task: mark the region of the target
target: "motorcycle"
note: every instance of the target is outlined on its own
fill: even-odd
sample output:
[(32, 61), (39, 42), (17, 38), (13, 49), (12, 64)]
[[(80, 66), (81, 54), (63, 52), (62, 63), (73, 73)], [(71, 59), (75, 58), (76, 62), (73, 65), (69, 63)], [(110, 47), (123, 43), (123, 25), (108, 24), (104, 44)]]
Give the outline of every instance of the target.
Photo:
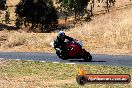
[[(56, 49), (56, 53), (58, 56), (60, 58), (64, 60), (71, 59), (83, 59), (85, 61), (89, 62), (93, 59), (92, 58), (91, 54), (84, 49), (82, 47), (82, 42), (77, 40), (71, 41), (66, 40), (65, 42), (64, 40), (65, 44), (65, 49), (64, 53), (61, 53), (57, 51), (62, 51), (58, 48)], [(54, 42), (51, 42), (50, 44), (54, 49)]]

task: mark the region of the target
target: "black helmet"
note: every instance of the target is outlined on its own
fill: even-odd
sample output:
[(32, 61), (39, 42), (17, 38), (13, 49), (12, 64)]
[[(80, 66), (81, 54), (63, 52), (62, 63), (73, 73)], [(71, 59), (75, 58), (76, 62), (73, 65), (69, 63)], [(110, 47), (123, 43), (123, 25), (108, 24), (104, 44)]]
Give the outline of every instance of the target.
[(57, 36), (60, 38), (63, 38), (65, 35), (66, 34), (62, 31), (60, 31)]

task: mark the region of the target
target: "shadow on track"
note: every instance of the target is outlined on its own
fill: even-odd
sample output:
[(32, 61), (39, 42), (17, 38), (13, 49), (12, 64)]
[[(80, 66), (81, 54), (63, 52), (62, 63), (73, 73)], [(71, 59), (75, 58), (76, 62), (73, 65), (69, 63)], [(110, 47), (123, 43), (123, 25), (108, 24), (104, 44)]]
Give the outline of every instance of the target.
[[(87, 61), (81, 60), (70, 60), (68, 61), (75, 62), (85, 62)], [(93, 60), (91, 61), (89, 62), (105, 62), (107, 61), (99, 60)]]

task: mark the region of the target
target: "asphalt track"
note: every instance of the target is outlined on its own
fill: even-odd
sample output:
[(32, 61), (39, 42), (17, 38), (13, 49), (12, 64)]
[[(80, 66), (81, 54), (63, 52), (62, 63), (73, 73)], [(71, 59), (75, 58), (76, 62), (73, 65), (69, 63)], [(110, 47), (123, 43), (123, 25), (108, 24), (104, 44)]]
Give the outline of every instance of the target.
[(56, 54), (52, 53), (48, 53), (36, 52), (0, 52), (0, 58), (9, 59), (24, 60), (31, 61), (29, 60), (34, 61), (46, 62), (59, 63), (74, 64), (87, 64), (102, 65), (118, 66), (123, 66), (132, 67), (132, 56), (130, 55), (114, 55), (98, 54), (92, 54), (93, 58), (91, 62), (84, 62), (81, 60), (62, 60), (57, 57)]

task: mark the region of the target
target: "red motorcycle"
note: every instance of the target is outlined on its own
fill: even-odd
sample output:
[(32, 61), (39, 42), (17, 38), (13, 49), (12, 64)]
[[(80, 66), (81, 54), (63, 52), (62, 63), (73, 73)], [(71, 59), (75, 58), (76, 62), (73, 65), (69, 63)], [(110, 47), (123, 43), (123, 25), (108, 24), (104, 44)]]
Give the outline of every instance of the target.
[[(77, 41), (79, 40), (74, 40), (76, 41), (65, 41), (65, 51), (61, 51), (64, 53), (59, 54), (61, 53), (56, 52), (56, 53), (58, 56), (60, 58), (64, 60), (71, 59), (83, 59), (84, 61), (88, 61), (88, 62), (92, 60), (92, 58), (91, 54), (84, 49), (83, 49), (81, 44), (79, 44), (81, 43)], [(54, 43), (53, 41), (50, 45), (53, 47), (54, 47), (53, 44)]]

